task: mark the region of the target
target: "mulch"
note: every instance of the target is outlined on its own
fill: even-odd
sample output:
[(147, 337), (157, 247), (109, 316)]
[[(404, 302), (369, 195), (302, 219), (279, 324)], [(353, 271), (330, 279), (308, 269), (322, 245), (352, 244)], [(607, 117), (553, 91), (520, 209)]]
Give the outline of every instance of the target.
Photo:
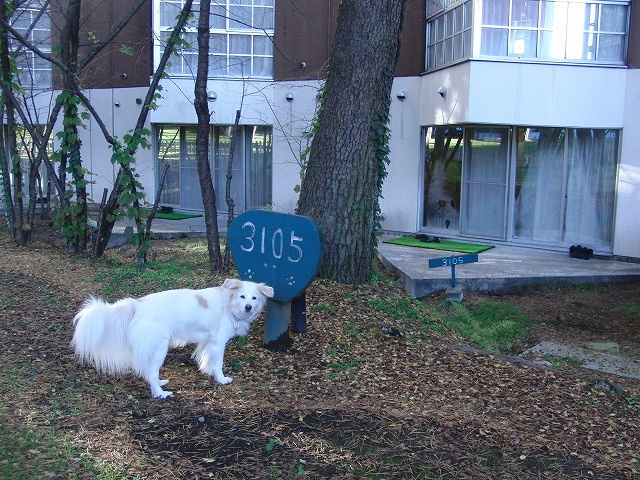
[[(151, 400), (146, 384), (136, 377), (108, 378), (77, 362), (70, 350), (71, 319), (86, 296), (100, 289), (89, 259), (72, 259), (44, 244), (19, 248), (0, 238), (0, 364), (2, 375), (1, 412), (9, 427), (16, 430), (53, 429), (80, 453), (64, 475), (68, 478), (94, 478), (97, 472), (88, 468), (82, 458), (119, 470), (122, 476), (146, 478), (500, 478), (519, 479), (542, 478), (636, 478), (640, 473), (640, 416), (636, 402), (640, 394), (639, 383), (623, 379), (626, 397), (597, 388), (599, 375), (540, 369), (446, 346), (457, 339), (427, 326), (438, 325), (437, 317), (405, 318), (382, 306), (388, 298), (397, 298), (398, 284), (381, 283), (357, 287), (316, 280), (307, 292), (308, 333), (293, 336), (294, 347), (284, 354), (261, 348), (262, 321), (255, 325), (246, 341), (229, 344), (224, 365), (236, 381), (223, 387), (198, 372), (187, 348), (171, 351), (163, 371), (176, 395), (167, 401)], [(403, 336), (380, 334), (382, 326), (396, 328)], [(180, 242), (166, 241), (167, 251), (180, 251)]]

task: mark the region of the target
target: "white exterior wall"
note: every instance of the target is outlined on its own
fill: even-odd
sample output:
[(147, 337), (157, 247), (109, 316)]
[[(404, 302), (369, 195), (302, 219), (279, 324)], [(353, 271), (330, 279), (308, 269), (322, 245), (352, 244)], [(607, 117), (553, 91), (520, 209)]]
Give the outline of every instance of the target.
[[(623, 128), (613, 251), (614, 255), (640, 258), (640, 217), (636, 214), (640, 199), (640, 137), (634, 133), (640, 130), (640, 70), (473, 61), (464, 63), (419, 77), (400, 77), (395, 80), (392, 91), (391, 116), (390, 163), (381, 201), (384, 230), (414, 233), (420, 228), (423, 159), (421, 127), (438, 124), (478, 124), (556, 126), (587, 128)], [(242, 108), (241, 124), (267, 124), (273, 126), (273, 209), (294, 214), (298, 196), (294, 189), (300, 182), (298, 161), (307, 144), (304, 134), (309, 131), (315, 111), (319, 82), (260, 82), (210, 81), (208, 90), (216, 92), (218, 98), (210, 104), (212, 124), (233, 124), (237, 108)], [(140, 110), (135, 98), (144, 98), (146, 88), (92, 90), (87, 94), (111, 133), (120, 139), (134, 127)], [(93, 201), (99, 202), (104, 188), (111, 190), (116, 171), (110, 161), (111, 151), (95, 121), (91, 119), (82, 133), (84, 163), (93, 174), (89, 191)], [(193, 105), (193, 80), (165, 81), (158, 109), (150, 112), (146, 128), (158, 123), (177, 124), (196, 124), (197, 120)], [(149, 200), (155, 195), (155, 165), (152, 150), (140, 149), (136, 156), (136, 168)], [(447, 91), (444, 99), (436, 92), (443, 86)], [(396, 97), (401, 90), (407, 93), (403, 102)], [(293, 101), (286, 100), (287, 93), (293, 93)]]
[[(421, 172), (422, 165), (420, 113), (422, 104), (421, 97), (420, 77), (400, 77), (395, 79), (392, 89), (390, 117), (390, 163), (387, 167), (388, 175), (384, 183), (380, 205), (384, 220), (382, 222), (383, 229), (393, 231), (414, 231), (418, 228), (420, 207), (419, 203), (422, 197)], [(397, 96), (400, 91), (406, 92), (406, 98), (401, 101)]]
[[(147, 88), (128, 88), (126, 89), (95, 89), (85, 92), (95, 110), (97, 111), (109, 134), (122, 142), (125, 135), (132, 133), (138, 119), (142, 107), (135, 102), (137, 98), (143, 100), (147, 92)], [(111, 193), (118, 168), (111, 163), (113, 151), (105, 139), (103, 132), (92, 116), (85, 124), (86, 128), (80, 131), (82, 143), (82, 156), (83, 164), (92, 174), (90, 178), (92, 182), (88, 187), (88, 193), (90, 200), (97, 203), (101, 201), (104, 187)], [(136, 160), (135, 168), (145, 192), (149, 197), (149, 192), (155, 192), (153, 154), (152, 150), (140, 148), (135, 156)], [(146, 128), (149, 128), (149, 122), (147, 118)]]
[(621, 128), (626, 76), (626, 70), (622, 68), (602, 68), (598, 67), (475, 61), (469, 63), (471, 68), (469, 122), (510, 125), (555, 126), (589, 128)]
[(625, 93), (624, 120), (624, 128), (622, 137), (621, 154), (617, 194), (617, 201), (614, 231), (614, 238), (613, 253), (620, 256), (640, 258), (640, 217), (638, 210), (640, 203), (640, 134), (640, 117), (638, 113), (640, 109), (640, 69), (627, 71), (627, 81)]
[[(422, 79), (422, 112), (420, 121), (422, 125), (436, 125), (467, 123), (481, 124), (579, 127), (584, 128), (622, 128), (627, 69), (519, 63), (511, 62), (470, 61), (425, 75)], [(444, 99), (436, 91), (443, 86), (448, 90)]]

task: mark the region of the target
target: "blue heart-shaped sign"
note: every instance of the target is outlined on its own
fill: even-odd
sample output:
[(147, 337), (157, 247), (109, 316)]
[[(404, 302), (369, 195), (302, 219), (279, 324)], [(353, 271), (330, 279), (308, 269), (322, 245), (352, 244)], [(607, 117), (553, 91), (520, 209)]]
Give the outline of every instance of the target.
[(229, 227), (227, 238), (239, 275), (242, 280), (264, 283), (274, 288), (274, 301), (288, 302), (302, 293), (315, 277), (320, 264), (322, 244), (320, 232), (315, 222), (308, 217), (261, 210), (246, 211), (236, 218)]

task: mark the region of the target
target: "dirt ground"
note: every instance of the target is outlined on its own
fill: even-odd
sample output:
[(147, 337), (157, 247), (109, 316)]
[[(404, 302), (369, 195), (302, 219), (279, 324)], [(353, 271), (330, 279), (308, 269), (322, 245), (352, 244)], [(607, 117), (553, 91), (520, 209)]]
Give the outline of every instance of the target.
[[(590, 342), (614, 342), (619, 345), (620, 355), (633, 360), (640, 360), (640, 311), (633, 308), (632, 304), (640, 305), (640, 283), (613, 283), (597, 285), (583, 285), (578, 288), (572, 288), (564, 284), (559, 286), (544, 286), (513, 291), (484, 293), (472, 292), (465, 292), (465, 303), (470, 305), (482, 298), (511, 303), (526, 313), (532, 321), (531, 335), (528, 339), (525, 348), (546, 341), (578, 346)], [(627, 315), (624, 306), (629, 306), (631, 310)]]
[[(58, 478), (95, 478), (111, 470), (116, 478), (474, 478), (597, 478), (604, 479), (637, 478), (640, 474), (640, 382), (575, 370), (561, 371), (532, 368), (485, 355), (463, 352), (446, 346), (459, 340), (437, 327), (437, 317), (408, 318), (397, 314), (401, 302), (390, 305), (387, 299), (398, 298), (400, 288), (395, 282), (348, 287), (317, 279), (306, 293), (309, 329), (305, 335), (294, 335), (294, 346), (288, 353), (275, 353), (260, 347), (261, 321), (254, 326), (247, 340), (229, 345), (224, 363), (236, 381), (223, 387), (198, 372), (190, 360), (191, 349), (173, 350), (164, 365), (176, 397), (164, 402), (150, 399), (146, 385), (138, 377), (108, 378), (77, 362), (69, 348), (72, 317), (88, 294), (95, 294), (102, 286), (92, 259), (67, 257), (59, 236), (51, 231), (33, 245), (18, 248), (0, 233), (0, 359), (1, 377), (0, 413), (11, 432), (50, 430), (73, 446), (76, 457), (55, 471)], [(530, 345), (546, 340), (580, 344), (586, 341), (613, 341), (619, 343), (622, 355), (640, 360), (640, 321), (623, 314), (619, 308), (640, 301), (640, 284), (611, 284), (577, 288), (538, 288), (506, 293), (464, 293), (469, 305), (483, 297), (512, 303), (528, 313), (534, 324)], [(157, 258), (179, 258), (187, 255), (184, 240), (155, 242)], [(41, 451), (20, 459), (16, 473), (42, 458)], [(597, 387), (603, 378), (622, 386), (622, 394)], [(380, 334), (382, 325), (399, 329), (402, 338)], [(198, 265), (193, 274), (202, 275), (207, 266)], [(114, 257), (129, 257), (125, 249)]]

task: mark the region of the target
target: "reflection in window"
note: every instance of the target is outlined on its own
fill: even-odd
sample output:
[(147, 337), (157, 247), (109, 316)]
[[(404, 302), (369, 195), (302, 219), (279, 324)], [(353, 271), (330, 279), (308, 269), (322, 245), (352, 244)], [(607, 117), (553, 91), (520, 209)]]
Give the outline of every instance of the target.
[[(237, 209), (244, 210), (262, 208), (272, 204), (272, 126), (238, 126), (237, 139), (233, 153), (232, 170), (231, 196), (234, 200)], [(193, 210), (202, 210), (203, 206), (195, 153), (196, 127), (188, 126), (158, 125), (156, 129), (157, 139), (157, 161), (158, 181), (166, 165), (169, 166), (161, 196), (161, 203)], [(212, 126), (210, 143), (211, 147), (210, 160), (214, 184), (218, 198), (217, 207), (220, 213), (228, 209), (225, 201), (227, 174), (232, 136), (232, 126)]]
[(596, 62), (623, 64), (625, 60), (628, 23), (628, 3), (599, 3), (523, 0), (500, 0), (498, 1), (483, 1), (483, 10), (480, 55)]
[[(598, 63), (624, 65), (626, 58), (630, 2), (622, 0), (583, 2), (577, 1), (526, 0), (469, 0), (460, 2), (440, 1), (428, 8), (427, 55), (427, 69), (437, 68), (473, 56), (472, 47), (476, 54), (485, 57), (505, 57), (559, 61)], [(472, 19), (473, 5), (479, 5), (480, 18)], [(480, 45), (471, 45), (472, 38), (479, 39)], [(480, 30), (479, 35), (472, 35), (472, 27)]]
[(425, 162), (425, 189), (423, 215), (423, 225), (434, 231), (449, 231), (457, 233), (459, 229), (460, 211), (460, 195), (462, 168), (463, 128), (435, 127), (426, 129)]
[[(209, 63), (209, 77), (237, 77), (272, 78), (273, 72), (274, 0), (212, 0), (210, 22)], [(168, 74), (195, 76), (197, 68), (197, 14), (187, 25), (183, 37), (190, 46), (178, 49), (167, 69)], [(176, 18), (180, 13), (184, 4), (184, 0), (160, 0), (159, 36), (161, 45), (160, 55), (172, 31)]]

